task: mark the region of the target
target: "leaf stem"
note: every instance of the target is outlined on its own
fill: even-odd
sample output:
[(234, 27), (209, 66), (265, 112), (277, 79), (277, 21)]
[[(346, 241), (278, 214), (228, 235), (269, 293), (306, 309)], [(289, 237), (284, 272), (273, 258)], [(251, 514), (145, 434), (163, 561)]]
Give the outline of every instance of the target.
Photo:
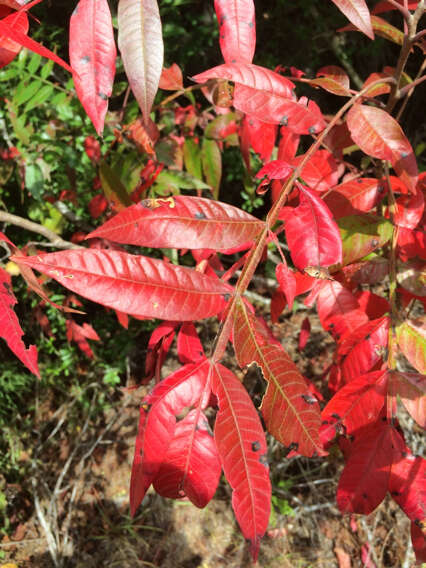
[(220, 328), (214, 342), (212, 349), (212, 360), (217, 363), (223, 356), (231, 332), (232, 324), (232, 316), (236, 305), (244, 293), (250, 283), (259, 262), (262, 256), (263, 249), (267, 243), (268, 236), (278, 219), (280, 211), (293, 187), (294, 182), (297, 180), (306, 164), (321, 145), (324, 139), (348, 109), (360, 99), (377, 83), (381, 83), (385, 82), (394, 83), (395, 79), (390, 77), (372, 82), (343, 105), (324, 130), (320, 133), (288, 180), (283, 186), (277, 201), (275, 202), (267, 216), (265, 225), (251, 249), (246, 263), (243, 268), (235, 287), (235, 293), (229, 302), (228, 307)]
[(395, 106), (400, 96), (399, 87), (402, 75), (412, 48), (416, 40), (417, 25), (425, 10), (425, 0), (421, 0), (413, 14), (409, 13), (408, 19), (406, 20), (408, 29), (406, 34), (405, 34), (394, 76), (395, 80), (395, 84), (391, 86), (391, 90), (387, 104), (386, 110), (391, 113)]

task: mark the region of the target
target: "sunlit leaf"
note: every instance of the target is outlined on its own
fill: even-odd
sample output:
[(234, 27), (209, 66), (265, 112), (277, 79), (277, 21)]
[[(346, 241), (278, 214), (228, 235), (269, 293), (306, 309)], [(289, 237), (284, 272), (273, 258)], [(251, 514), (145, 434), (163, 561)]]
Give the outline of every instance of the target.
[(74, 71), (73, 77), (76, 91), (80, 101), (89, 117), (92, 121), (98, 134), (102, 133), (108, 105), (108, 99), (111, 95), (115, 72), (115, 64), (116, 52), (111, 15), (107, 0), (80, 0), (71, 17), (70, 24), (69, 52), (71, 65)]
[(4, 269), (0, 267), (0, 336), (6, 341), (8, 346), (12, 351), (30, 371), (40, 378), (40, 375), (37, 362), (37, 349), (34, 344), (27, 348), (22, 340), (24, 333), (21, 327), (17, 316), (13, 309), (13, 307), (17, 302), (11, 286), (11, 277)]
[(324, 454), (318, 435), (320, 423), (320, 416), (318, 402), (309, 391), (306, 379), (300, 374), (296, 366), (281, 346), (274, 343), (254, 316), (247, 311), (243, 305), (239, 303), (234, 322), (234, 345), (238, 362), (241, 367), (245, 367), (254, 362), (261, 368), (264, 378), (268, 384), (266, 392), (262, 402), (261, 409), (268, 431), (278, 440), (286, 446), (303, 455), (311, 456), (315, 453), (320, 455)]
[(202, 198), (186, 196), (177, 196), (169, 199), (145, 200), (122, 211), (93, 232), (89, 234), (87, 238), (97, 237), (104, 238), (117, 242), (138, 245), (147, 247), (196, 249), (211, 248), (217, 250), (226, 249), (247, 243), (251, 243), (265, 225), (251, 215), (231, 205)]
[(158, 473), (167, 455), (167, 450), (175, 432), (177, 417), (185, 410), (197, 405), (205, 407), (208, 401), (207, 392), (208, 394), (207, 382), (209, 366), (205, 359), (204, 361), (194, 365), (187, 365), (179, 369), (157, 384), (153, 391), (144, 399), (141, 405), (138, 432), (136, 440), (130, 487), (130, 506), (133, 517), (148, 489)]
[(408, 360), (419, 373), (426, 374), (426, 325), (420, 319), (416, 321), (406, 321), (397, 328), (397, 338), (399, 346), (402, 352), (407, 358)]
[(384, 110), (370, 106), (358, 104), (352, 107), (347, 115), (347, 124), (354, 142), (368, 155), (377, 158), (390, 161), (396, 173), (410, 190), (415, 194), (418, 173), (416, 159), (412, 148), (409, 142), (397, 121)]
[(253, 0), (215, 0), (214, 4), (219, 26), (219, 42), (223, 57), (226, 63), (234, 63), (238, 61), (245, 63), (251, 63), (255, 52), (256, 38), (255, 9)]
[(371, 19), (369, 10), (365, 0), (332, 0), (334, 3), (356, 28), (366, 34), (370, 39), (374, 39), (374, 35), (371, 23)]
[(118, 44), (126, 73), (132, 90), (142, 112), (146, 124), (147, 122), (158, 87), (163, 67), (163, 44), (161, 23), (157, 0), (119, 0), (118, 9)]
[(252, 556), (256, 561), (260, 542), (267, 528), (270, 512), (271, 490), (266, 441), (259, 417), (247, 392), (235, 375), (221, 364), (217, 364), (212, 367), (211, 382), (213, 393), (217, 396), (219, 408), (216, 418), (214, 432), (216, 443), (226, 478), (233, 490), (232, 499), (232, 506), (244, 537), (250, 541)]
[(82, 249), (52, 253), (41, 256), (21, 257), (12, 257), (15, 262), (29, 266), (53, 278), (70, 290), (98, 303), (132, 315), (178, 321), (199, 319), (216, 314), (225, 307), (225, 296), (233, 289), (220, 281), (189, 268), (174, 265), (159, 260), (112, 250), (86, 250)]

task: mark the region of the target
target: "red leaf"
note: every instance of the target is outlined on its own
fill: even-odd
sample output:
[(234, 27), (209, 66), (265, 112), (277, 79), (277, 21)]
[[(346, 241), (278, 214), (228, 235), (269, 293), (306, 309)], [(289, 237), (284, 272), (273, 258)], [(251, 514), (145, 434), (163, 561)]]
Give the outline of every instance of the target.
[(314, 134), (319, 132), (325, 128), (325, 123), (318, 106), (311, 100), (307, 105), (301, 100), (298, 102), (285, 97), (281, 97), (267, 90), (263, 90), (254, 88), (236, 83), (234, 91), (234, 95), (233, 104), (235, 108), (266, 122), (288, 126), (291, 131), (297, 134)]
[(308, 82), (312, 85), (320, 86), (327, 91), (339, 96), (350, 96), (350, 85), (349, 78), (344, 70), (340, 67), (331, 65), (323, 67), (317, 72), (317, 78), (311, 80)]
[(179, 360), (183, 363), (193, 363), (205, 357), (204, 350), (194, 325), (192, 322), (185, 322), (182, 326), (178, 334), (177, 341), (177, 351)]
[[(191, 78), (198, 83), (202, 83), (206, 82), (210, 79), (225, 79), (243, 86), (249, 87), (266, 95), (273, 95), (279, 98), (286, 99), (296, 99), (293, 90), (295, 86), (290, 80), (277, 73), (266, 68), (252, 64), (239, 62), (239, 64), (227, 63), (217, 66), (195, 76)], [(264, 122), (269, 122), (265, 118)], [(263, 118), (257, 117), (261, 120)]]
[(420, 222), (422, 218), (425, 206), (425, 200), (422, 191), (418, 191), (415, 195), (403, 195), (396, 200), (396, 212), (394, 216), (394, 220), (395, 224), (408, 229), (415, 229)]
[(374, 39), (374, 35), (372, 27), (370, 13), (365, 1), (366, 0), (332, 0), (339, 9), (348, 19), (353, 25), (369, 37), (370, 39)]
[(415, 421), (424, 429), (426, 429), (426, 378), (418, 373), (398, 372), (394, 371), (392, 374), (392, 386), (393, 392), (397, 393), (406, 409)]
[(153, 483), (156, 492), (164, 497), (173, 498), (179, 498), (187, 496), (196, 507), (204, 508), (212, 498), (218, 485), (222, 468), (214, 439), (205, 414), (195, 409), (189, 412), (185, 417), (176, 424), (173, 438), (170, 443), (168, 450)]
[[(398, 9), (394, 5), (387, 1), (379, 1), (373, 9), (371, 13), (376, 14), (390, 11)], [(408, 10), (415, 10), (418, 4), (418, 0), (408, 0), (407, 5)], [(402, 6), (406, 5), (405, 4), (404, 0), (395, 0)]]
[(317, 299), (317, 308), (322, 327), (331, 333), (336, 340), (342, 338), (345, 334), (353, 332), (368, 321), (367, 315), (362, 311), (359, 303), (355, 296), (346, 288), (336, 281), (326, 281), (323, 285)]
[(269, 180), (284, 179), (288, 177), (292, 173), (293, 169), (291, 165), (284, 161), (280, 160), (273, 160), (265, 165), (260, 169), (256, 175), (256, 178), (260, 179), (265, 177)]
[(157, 1), (153, 0), (119, 0), (118, 7), (118, 43), (124, 67), (132, 90), (142, 112), (145, 123), (147, 123), (154, 99), (158, 88), (163, 66), (163, 45), (161, 21)]
[(354, 142), (367, 154), (373, 157), (390, 161), (397, 174), (408, 188), (415, 194), (418, 173), (415, 155), (409, 142), (396, 120), (385, 111), (375, 107), (357, 104), (352, 107), (347, 115), (347, 124)]
[(318, 435), (320, 420), (318, 401), (309, 391), (307, 382), (281, 346), (276, 344), (276, 340), (270, 337), (264, 326), (240, 304), (237, 309), (234, 321), (234, 345), (238, 363), (243, 368), (255, 362), (261, 369), (268, 386), (262, 402), (261, 409), (268, 431), (278, 440), (286, 446), (302, 455), (311, 456), (315, 453), (319, 455), (324, 455)]
[(185, 409), (199, 404), (204, 408), (208, 401), (207, 379), (210, 365), (205, 361), (194, 365), (187, 365), (181, 368), (156, 385), (153, 391), (143, 401), (140, 408), (140, 419), (136, 441), (130, 488), (130, 504), (132, 517), (135, 514), (147, 491), (160, 469), (166, 457), (169, 445), (174, 435), (177, 418)]
[(372, 292), (368, 290), (359, 291), (359, 289), (355, 294), (360, 306), (361, 310), (365, 312), (369, 319), (377, 319), (381, 317), (390, 311), (390, 305), (387, 299), (377, 295)]
[(90, 324), (85, 323), (81, 326), (77, 324), (74, 320), (68, 319), (66, 321), (66, 333), (68, 342), (75, 341), (80, 350), (89, 358), (93, 358), (94, 356), (93, 352), (87, 340), (87, 339), (96, 340), (100, 340), (99, 336)]
[(309, 338), (311, 329), (311, 326), (309, 317), (306, 317), (303, 321), (302, 323), (300, 332), (299, 337), (298, 349), (301, 351), (305, 348)]
[[(330, 187), (335, 186), (338, 182), (339, 178), (342, 174), (344, 169), (342, 165), (339, 166), (331, 153), (326, 150), (318, 150), (311, 158), (302, 170), (300, 176), (309, 187), (319, 192), (329, 191)], [(299, 155), (293, 161), (293, 165), (299, 165), (304, 158), (304, 155)]]
[(196, 320), (216, 314), (224, 308), (225, 304), (224, 296), (232, 292), (232, 288), (219, 280), (205, 275), (186, 267), (176, 266), (156, 259), (110, 250), (71, 250), (30, 257), (10, 257), (16, 262), (36, 269), (52, 277), (70, 290), (101, 304), (135, 316), (152, 317), (175, 321)]
[(347, 353), (341, 365), (342, 373), (347, 382), (371, 370), (375, 365), (381, 361), (384, 355), (384, 351), (388, 343), (389, 317), (384, 317), (366, 323), (360, 327), (353, 333), (346, 337), (339, 348), (339, 352), (342, 356)]
[(413, 547), (416, 557), (416, 561), (420, 564), (426, 562), (426, 540), (423, 529), (415, 523), (413, 521), (411, 524), (411, 538)]
[[(108, 206), (108, 202), (104, 194), (96, 194), (90, 201), (88, 205), (89, 212), (92, 218), (96, 219), (104, 213)], [(86, 235), (85, 238), (92, 238)]]
[(426, 491), (424, 481), (426, 477), (426, 462), (421, 456), (414, 456), (404, 444), (399, 444), (397, 450), (397, 455), (392, 466), (389, 482), (389, 491), (392, 497), (398, 504), (407, 516), (418, 525), (424, 526), (426, 519)]
[(254, 56), (256, 41), (255, 9), (253, 0), (215, 0), (214, 5), (219, 25), (219, 40), (221, 52), (226, 63), (234, 63), (238, 62), (247, 63), (251, 63)]
[(70, 22), (69, 52), (71, 65), (74, 71), (73, 75), (77, 96), (99, 135), (103, 132), (105, 116), (108, 108), (108, 99), (112, 93), (115, 71), (116, 50), (111, 15), (107, 0), (80, 0), (71, 17)]
[(21, 338), (24, 334), (13, 308), (17, 301), (11, 287), (11, 277), (4, 269), (0, 267), (0, 336), (6, 341), (8, 346), (11, 350), (31, 372), (40, 378), (40, 375), (37, 362), (37, 349), (34, 344), (27, 348)]
[(298, 184), (300, 191), (300, 205), (292, 210), (292, 215), (285, 221), (285, 232), (292, 259), (296, 267), (301, 270), (307, 267), (326, 267), (342, 262), (342, 243), (339, 230), (328, 208), (322, 200), (311, 190)]
[(367, 426), (376, 421), (384, 405), (387, 391), (387, 374), (383, 371), (376, 371), (358, 377), (344, 386), (335, 394), (322, 411), (322, 417), (321, 438), (324, 443), (331, 441), (336, 434), (355, 435), (355, 440), (359, 436), (359, 432)]
[(84, 141), (84, 148), (87, 155), (93, 164), (98, 164), (101, 159), (101, 149), (99, 141), (93, 136), (87, 136)]
[(387, 492), (392, 464), (399, 459), (398, 452), (406, 446), (399, 433), (391, 426), (380, 421), (361, 437), (355, 440), (351, 449), (349, 457), (339, 481), (337, 492), (337, 503), (342, 513), (350, 512), (368, 515), (381, 503)]
[(14, 21), (10, 19), (12, 15), (0, 20), (0, 36), (4, 36), (16, 43), (44, 57), (49, 58), (69, 71), (72, 72), (71, 68), (68, 64), (55, 54), (45, 47), (27, 36), (23, 30), (23, 26), (19, 28), (14, 25)]
[(226, 249), (242, 245), (250, 245), (258, 233), (262, 230), (264, 223), (247, 213), (233, 206), (212, 200), (202, 198), (186, 196), (177, 196), (169, 199), (146, 200), (125, 209), (90, 234), (87, 238), (97, 237), (106, 238), (115, 242), (138, 245), (147, 247), (196, 249), (213, 248), (217, 250)]
[(296, 294), (296, 279), (294, 273), (290, 270), (286, 264), (281, 263), (276, 266), (276, 277), (281, 290), (284, 294), (287, 300), (288, 306), (291, 311), (294, 301)]
[(147, 383), (151, 378), (155, 376), (158, 382), (161, 378), (160, 371), (174, 338), (177, 325), (178, 323), (166, 321), (159, 324), (151, 334), (148, 344), (145, 362), (145, 376), (142, 383)]
[[(20, 51), (22, 47), (20, 43), (4, 36), (0, 36), (0, 68), (1, 68), (9, 64), (16, 56)], [(28, 17), (26, 12), (19, 12), (17, 13), (12, 13), (1, 20), (2, 23), (13, 28), (15, 30), (19, 31), (21, 34), (26, 35), (28, 31), (29, 27)]]
[(264, 162), (270, 159), (275, 143), (277, 132), (277, 126), (263, 122), (254, 117), (249, 116), (245, 116), (243, 120), (243, 134), (248, 137), (248, 143)]
[(382, 181), (374, 178), (357, 178), (357, 179), (346, 182), (332, 188), (330, 192), (324, 197), (324, 200), (336, 219), (347, 216), (354, 215), (360, 212), (369, 212), (382, 200), (387, 191), (385, 186)]
[[(280, 129), (281, 138), (280, 139), (278, 148), (277, 159), (288, 163), (292, 163), (292, 160), (296, 154), (300, 140), (300, 136), (292, 132), (288, 127), (282, 126)], [(281, 190), (282, 183), (278, 181), (272, 181), (272, 200), (274, 203), (277, 199)]]
[(234, 374), (219, 363), (212, 367), (211, 381), (213, 393), (217, 396), (219, 408), (216, 418), (214, 433), (216, 443), (226, 478), (233, 490), (232, 505), (238, 522), (245, 538), (250, 540), (253, 559), (257, 559), (260, 541), (265, 533), (269, 521), (271, 494), (266, 440), (259, 418), (248, 393)]
[(174, 91), (183, 89), (183, 79), (182, 72), (179, 66), (175, 62), (168, 68), (163, 67), (159, 83), (159, 88), (166, 90), (170, 90)]

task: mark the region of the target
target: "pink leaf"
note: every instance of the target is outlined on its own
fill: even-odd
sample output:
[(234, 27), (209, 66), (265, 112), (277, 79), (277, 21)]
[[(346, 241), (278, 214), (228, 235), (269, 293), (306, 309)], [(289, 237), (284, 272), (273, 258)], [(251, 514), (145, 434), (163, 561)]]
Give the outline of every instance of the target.
[(415, 194), (418, 173), (416, 159), (412, 148), (397, 121), (384, 110), (370, 106), (357, 104), (353, 106), (347, 115), (347, 124), (354, 142), (367, 154), (373, 157), (390, 161), (397, 174), (405, 185)]
[(219, 25), (219, 42), (223, 57), (226, 63), (234, 63), (238, 61), (245, 63), (251, 63), (254, 56), (256, 41), (255, 9), (253, 0), (215, 0), (214, 5)]
[(275, 143), (277, 132), (277, 126), (263, 122), (252, 116), (245, 116), (243, 120), (243, 132), (248, 138), (248, 143), (260, 157), (262, 161), (266, 161), (270, 159)]
[(163, 68), (160, 79), (159, 84), (159, 88), (166, 90), (170, 90), (174, 91), (183, 89), (183, 79), (182, 72), (179, 66), (175, 62), (168, 68)]
[(332, 0), (339, 9), (349, 20), (357, 28), (365, 34), (371, 39), (374, 39), (374, 35), (372, 27), (370, 13), (365, 1), (366, 0)]
[(386, 187), (382, 180), (374, 178), (358, 178), (333, 187), (329, 193), (325, 196), (324, 200), (336, 219), (347, 216), (354, 215), (360, 212), (369, 212), (382, 200), (387, 191)]
[(115, 72), (116, 50), (111, 15), (107, 0), (80, 0), (70, 19), (70, 34), (69, 45), (70, 61), (74, 71), (73, 77), (77, 95), (90, 119), (91, 119), (98, 134), (101, 135), (104, 127), (104, 121), (108, 106), (108, 99), (111, 95)]
[(158, 87), (163, 67), (163, 44), (161, 23), (157, 0), (119, 0), (118, 9), (118, 44), (126, 73), (132, 90), (142, 112), (146, 124), (147, 122)]
[(4, 338), (10, 348), (13, 352), (30, 371), (40, 378), (40, 375), (37, 362), (37, 349), (34, 344), (27, 348), (22, 340), (23, 332), (13, 308), (17, 301), (11, 287), (11, 277), (4, 269), (0, 267), (0, 337)]
[(226, 249), (245, 244), (249, 246), (256, 236), (263, 229), (264, 223), (242, 210), (230, 205), (216, 201), (202, 198), (187, 196), (177, 196), (169, 199), (146, 200), (125, 209), (90, 234), (87, 238), (98, 237), (121, 243), (132, 244), (149, 247), (197, 249), (212, 248), (216, 250)]

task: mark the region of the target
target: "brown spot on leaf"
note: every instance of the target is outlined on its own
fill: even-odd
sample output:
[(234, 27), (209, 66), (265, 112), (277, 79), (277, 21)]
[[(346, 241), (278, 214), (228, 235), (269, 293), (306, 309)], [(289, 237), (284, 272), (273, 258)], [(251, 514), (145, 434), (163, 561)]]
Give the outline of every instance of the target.
[(104, 93), (103, 92), (99, 92), (98, 95), (101, 99), (105, 101), (108, 100), (108, 96)]
[(86, 64), (90, 62), (90, 56), (86, 55), (86, 56), (81, 57), (80, 61), (81, 63)]
[(256, 452), (260, 450), (261, 446), (259, 441), (253, 441), (251, 445), (252, 451)]
[(195, 214), (195, 218), (198, 219), (205, 219), (207, 218), (205, 214), (202, 212), (196, 212)]
[(287, 116), (283, 116), (280, 121), (280, 125), (287, 126), (288, 124), (288, 118)]

